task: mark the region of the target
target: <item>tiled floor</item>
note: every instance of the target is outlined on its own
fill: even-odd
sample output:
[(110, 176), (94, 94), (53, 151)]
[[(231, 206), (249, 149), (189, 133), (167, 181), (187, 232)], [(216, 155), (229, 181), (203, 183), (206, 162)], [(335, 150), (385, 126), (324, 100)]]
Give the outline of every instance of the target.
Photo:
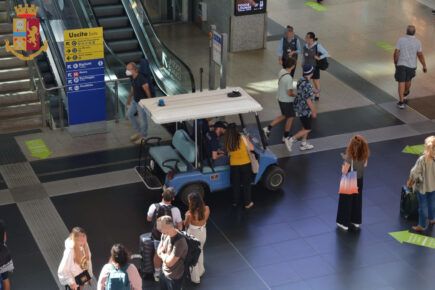
[[(266, 49), (229, 55), (229, 84), (244, 87), (264, 106), (261, 116), (265, 126), (278, 112), (275, 96), (278, 66), (275, 50), (283, 25), (292, 24), (300, 36), (311, 30), (315, 31), (332, 56), (330, 69), (322, 74), (322, 99), (317, 105), (320, 113), (311, 136), (315, 150), (303, 153), (296, 150), (290, 154), (280, 142), (280, 127), (275, 129), (269, 142), (287, 176), (282, 192), (270, 192), (259, 186), (255, 186), (253, 197), (256, 206), (250, 211), (230, 208), (231, 194), (228, 190), (207, 195), (206, 200), (212, 210), (205, 252), (206, 273), (198, 287), (188, 285), (185, 289), (272, 289), (323, 290), (356, 289), (385, 290), (434, 289), (435, 250), (395, 241), (388, 232), (410, 229), (412, 223), (399, 217), (400, 189), (417, 157), (401, 152), (406, 145), (422, 144), (425, 137), (435, 133), (435, 107), (433, 103), (435, 62), (431, 47), (435, 33), (434, 20), (427, 7), (412, 0), (385, 1), (371, 0), (325, 0), (326, 12), (317, 12), (306, 6), (303, 1), (271, 0), (269, 4), (268, 42)], [(9, 243), (17, 269), (11, 278), (13, 289), (57, 290), (56, 266), (62, 250), (65, 230), (77, 225), (85, 227), (88, 232), (96, 276), (108, 258), (110, 246), (116, 242), (123, 242), (135, 253), (138, 249), (138, 236), (151, 228), (144, 218), (149, 204), (159, 200), (160, 193), (147, 190), (131, 167), (137, 165), (138, 147), (130, 144), (128, 138), (132, 131), (126, 121), (119, 124), (109, 123), (109, 133), (83, 137), (73, 137), (66, 132), (40, 131), (0, 136), (0, 218), (6, 220), (9, 226)], [(345, 233), (336, 229), (335, 220), (338, 198), (337, 191), (341, 158), (340, 153), (351, 135), (359, 132), (368, 138), (372, 152), (365, 177), (363, 196), (363, 226), (360, 232)], [(393, 45), (409, 22), (416, 22), (418, 37), (422, 40), (429, 69), (427, 74), (418, 73), (413, 85), (410, 108), (401, 112), (395, 107), (396, 85), (392, 77), (391, 52), (382, 50), (377, 43), (382, 41)], [(159, 26), (159, 36), (192, 68), (197, 81), (199, 68), (208, 62), (208, 37), (192, 24)], [(53, 153), (47, 160), (32, 158), (24, 141), (42, 138)], [(169, 138), (167, 130), (153, 125), (152, 134)], [(144, 282), (144, 289), (158, 289), (158, 285), (147, 278)], [(300, 122), (296, 121), (293, 130), (297, 130)], [(427, 235), (434, 236), (431, 228)]]

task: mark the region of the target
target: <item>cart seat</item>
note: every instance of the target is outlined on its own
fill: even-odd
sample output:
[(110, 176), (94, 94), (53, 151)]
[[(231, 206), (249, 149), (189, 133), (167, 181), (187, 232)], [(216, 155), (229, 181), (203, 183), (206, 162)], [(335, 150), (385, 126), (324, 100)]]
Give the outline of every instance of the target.
[(166, 174), (172, 169), (169, 168), (175, 166), (176, 161), (171, 161), (166, 163), (169, 167), (163, 165), (164, 161), (171, 159), (178, 160), (177, 168), (180, 172), (184, 172), (188, 170), (189, 165), (195, 161), (195, 145), (188, 135), (184, 130), (177, 130), (174, 135), (172, 139), (172, 146), (154, 146), (149, 149), (149, 153), (153, 159)]
[[(217, 172), (228, 171), (230, 170), (230, 166), (226, 165), (221, 165), (223, 166), (218, 166), (214, 167), (214, 171)], [(203, 169), (203, 173), (211, 173), (213, 172), (211, 168), (212, 167), (206, 166), (204, 166)]]

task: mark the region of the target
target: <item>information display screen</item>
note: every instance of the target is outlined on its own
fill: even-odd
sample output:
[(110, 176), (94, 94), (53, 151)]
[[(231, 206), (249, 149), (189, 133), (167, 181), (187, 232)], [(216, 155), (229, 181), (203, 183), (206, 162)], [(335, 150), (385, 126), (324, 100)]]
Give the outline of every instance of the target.
[(253, 14), (260, 13), (265, 13), (266, 11), (266, 0), (235, 0), (235, 15), (237, 16)]

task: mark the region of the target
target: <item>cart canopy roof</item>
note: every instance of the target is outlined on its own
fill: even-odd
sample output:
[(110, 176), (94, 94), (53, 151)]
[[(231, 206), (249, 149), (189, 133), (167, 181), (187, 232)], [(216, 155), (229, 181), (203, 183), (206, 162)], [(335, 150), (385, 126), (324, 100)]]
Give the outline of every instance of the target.
[[(139, 104), (149, 112), (154, 123), (158, 124), (162, 124), (217, 117), (257, 112), (263, 110), (262, 106), (245, 91), (239, 87), (232, 87), (230, 88), (186, 94), (148, 99), (142, 99)], [(242, 95), (238, 97), (228, 97), (227, 94), (237, 90)], [(159, 100), (164, 99), (164, 106), (159, 106)]]

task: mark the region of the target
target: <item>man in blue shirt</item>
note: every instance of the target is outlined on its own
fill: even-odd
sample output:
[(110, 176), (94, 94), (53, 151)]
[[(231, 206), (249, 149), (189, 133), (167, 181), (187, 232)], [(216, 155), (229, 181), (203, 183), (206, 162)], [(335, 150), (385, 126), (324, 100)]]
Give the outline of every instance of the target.
[[(286, 28), (284, 35), (280, 40), (277, 49), (278, 60), (285, 70), (284, 64), (288, 58), (293, 58), (297, 61), (298, 56), (301, 52), (301, 48), (300, 41), (295, 34), (293, 27), (288, 25)], [(290, 74), (293, 79), (295, 71), (297, 65), (297, 62)]]
[(223, 136), (227, 127), (225, 123), (226, 122), (218, 121), (213, 125), (213, 130), (208, 132), (205, 137), (206, 145), (205, 151), (206, 153), (207, 163), (212, 162), (212, 166), (220, 166), (228, 164), (228, 159), (226, 154), (222, 148), (219, 138)]

